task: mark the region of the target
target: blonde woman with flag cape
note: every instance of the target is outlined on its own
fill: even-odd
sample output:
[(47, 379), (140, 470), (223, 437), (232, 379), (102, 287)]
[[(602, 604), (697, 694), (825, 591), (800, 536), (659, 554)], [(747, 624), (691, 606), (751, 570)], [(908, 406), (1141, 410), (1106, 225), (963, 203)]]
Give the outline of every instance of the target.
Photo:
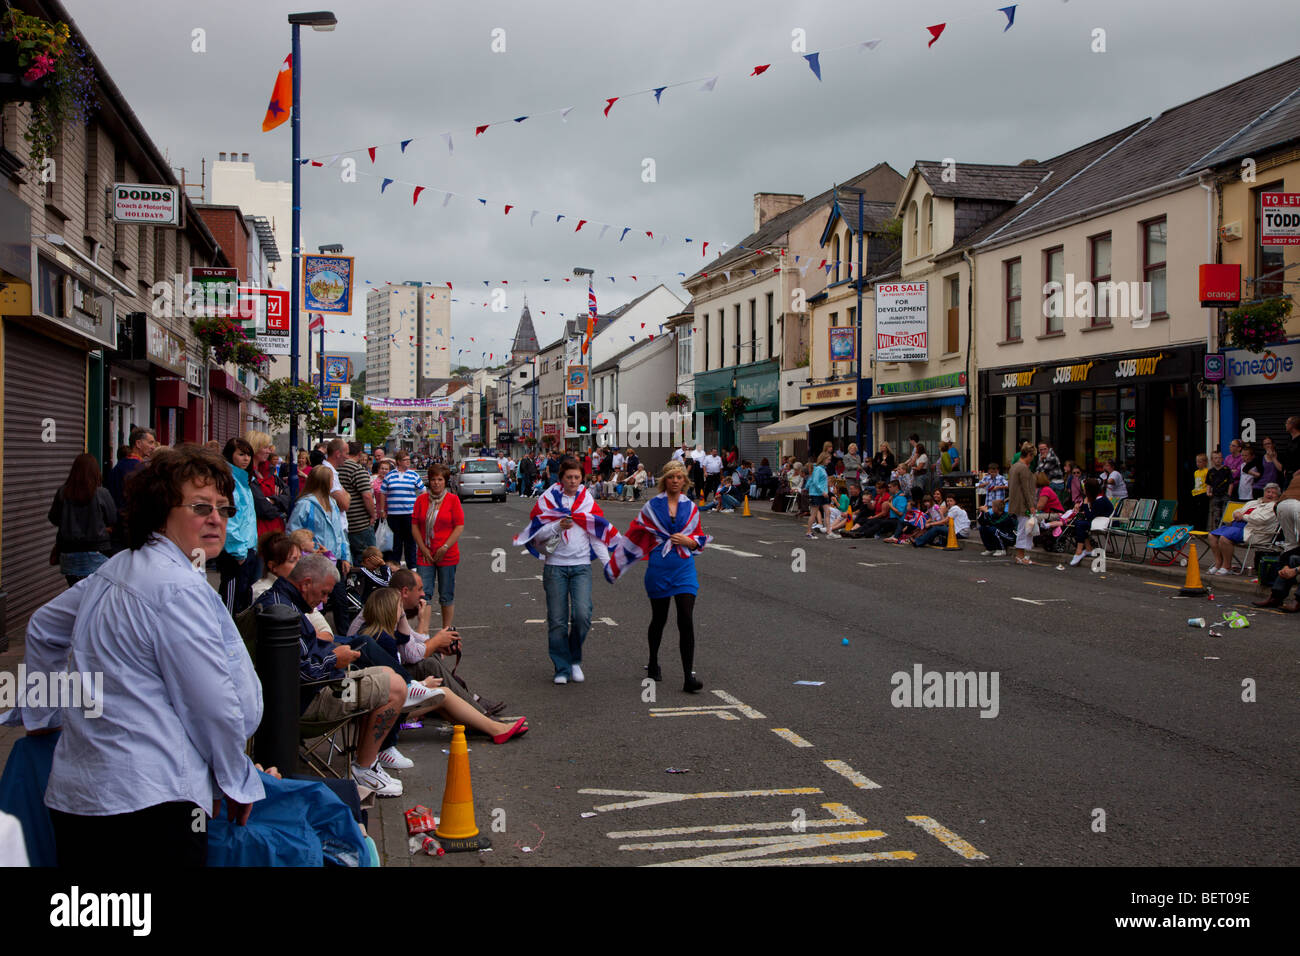
[(645, 575), (645, 587), (651, 603), (652, 615), (648, 634), (649, 648), (648, 675), (655, 681), (662, 680), (658, 654), (671, 602), (676, 602), (680, 653), (684, 675), (684, 691), (695, 694), (704, 686), (693, 672), (694, 646), (693, 610), (698, 590), (698, 581), (694, 564), (695, 554), (713, 539), (703, 532), (700, 523), (700, 511), (687, 494), (690, 484), (685, 466), (679, 461), (669, 461), (662, 467), (656, 488), (658, 494), (646, 502), (611, 556), (611, 563), (618, 569), (643, 558), (650, 562)]

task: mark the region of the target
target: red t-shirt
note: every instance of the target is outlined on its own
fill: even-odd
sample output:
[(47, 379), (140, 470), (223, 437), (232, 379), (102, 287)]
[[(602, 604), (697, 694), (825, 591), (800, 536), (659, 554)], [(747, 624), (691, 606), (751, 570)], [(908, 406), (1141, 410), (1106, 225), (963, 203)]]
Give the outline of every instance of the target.
[[(459, 497), (448, 491), (444, 496), (434, 521), (434, 533), (431, 541), (426, 541), (426, 545), (430, 553), (435, 553), (449, 537), (454, 528), (465, 523), (464, 513)], [(430, 508), (430, 497), (427, 491), (418, 496), (412, 512), (412, 525), (428, 538), (425, 532), (427, 518)], [(457, 544), (452, 546), (440, 561), (436, 562), (436, 566), (449, 566), (458, 564), (460, 555)], [(417, 559), (418, 565), (430, 566), (424, 555), (420, 552)]]

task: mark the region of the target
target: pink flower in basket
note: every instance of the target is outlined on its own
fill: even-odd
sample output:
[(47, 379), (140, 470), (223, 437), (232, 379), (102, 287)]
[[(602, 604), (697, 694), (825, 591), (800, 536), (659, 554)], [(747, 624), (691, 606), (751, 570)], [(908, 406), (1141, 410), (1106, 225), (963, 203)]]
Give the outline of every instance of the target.
[(38, 79), (53, 71), (55, 64), (54, 58), (44, 52), (34, 57), (32, 65), (24, 74), (24, 79), (28, 81), (33, 81)]

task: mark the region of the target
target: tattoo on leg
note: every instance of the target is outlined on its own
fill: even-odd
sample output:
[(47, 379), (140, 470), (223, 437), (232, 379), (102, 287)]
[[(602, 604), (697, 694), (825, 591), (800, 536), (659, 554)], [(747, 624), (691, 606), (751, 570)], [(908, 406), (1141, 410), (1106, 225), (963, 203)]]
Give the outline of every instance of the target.
[(373, 739), (377, 742), (382, 741), (387, 734), (397, 716), (398, 712), (394, 707), (386, 707), (384, 710), (380, 711), (377, 717), (373, 733)]

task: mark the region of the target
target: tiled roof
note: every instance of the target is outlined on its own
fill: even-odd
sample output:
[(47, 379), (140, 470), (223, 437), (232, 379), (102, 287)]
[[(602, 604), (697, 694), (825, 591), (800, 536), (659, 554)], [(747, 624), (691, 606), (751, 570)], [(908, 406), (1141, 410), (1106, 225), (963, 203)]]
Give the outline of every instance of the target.
[[(989, 200), (1017, 202), (1038, 185), (1045, 173), (1042, 164), (1020, 165), (962, 164), (947, 168), (941, 163), (930, 161), (918, 161), (915, 165), (935, 195), (942, 198)], [(945, 181), (944, 173), (950, 169), (949, 181)]]
[[(834, 199), (834, 189), (828, 189), (822, 193), (773, 217), (735, 246), (717, 257), (684, 281), (688, 282), (704, 273), (713, 273), (721, 270), (758, 250), (780, 245), (779, 240), (787, 234), (789, 229), (811, 216), (819, 214)], [(894, 171), (885, 163), (880, 163), (840, 185), (862, 187), (880, 172), (885, 170)]]
[(1291, 93), (1265, 115), (1257, 117), (1237, 135), (1192, 165), (1196, 169), (1218, 166), (1300, 139), (1300, 89)]
[[(1207, 166), (1206, 159), (1222, 151), (1233, 153), (1232, 143), (1248, 135), (1258, 147), (1267, 139), (1294, 139), (1294, 131), (1276, 126), (1291, 110), (1279, 105), (1300, 88), (1300, 56), (1175, 107), (1146, 122), (1037, 202), (988, 238), (1000, 240), (1088, 211), (1112, 201), (1194, 175)], [(1262, 115), (1277, 109), (1276, 122)]]

